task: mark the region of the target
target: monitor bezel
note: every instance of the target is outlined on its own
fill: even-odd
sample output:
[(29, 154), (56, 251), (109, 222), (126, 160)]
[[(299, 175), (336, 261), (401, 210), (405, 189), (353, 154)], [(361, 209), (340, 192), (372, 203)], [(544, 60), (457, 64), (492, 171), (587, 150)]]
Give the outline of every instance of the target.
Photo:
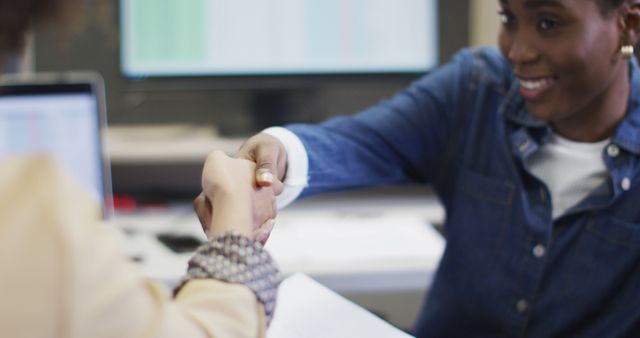
[(98, 131), (99, 131), (98, 146), (100, 150), (100, 156), (102, 175), (102, 183), (104, 203), (101, 207), (103, 219), (108, 219), (112, 217), (114, 212), (112, 183), (111, 179), (110, 160), (106, 145), (105, 132), (107, 125), (107, 116), (104, 79), (99, 73), (91, 71), (75, 71), (73, 72), (47, 73), (31, 73), (3, 75), (0, 79), (0, 97), (13, 96), (43, 95), (69, 93), (80, 93), (91, 94), (96, 100)]

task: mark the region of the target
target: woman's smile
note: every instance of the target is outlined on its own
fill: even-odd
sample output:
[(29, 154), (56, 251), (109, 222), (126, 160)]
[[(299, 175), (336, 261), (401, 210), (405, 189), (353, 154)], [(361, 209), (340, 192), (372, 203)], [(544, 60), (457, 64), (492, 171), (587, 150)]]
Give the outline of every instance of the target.
[(520, 86), (520, 92), (523, 97), (527, 100), (534, 100), (538, 99), (552, 88), (556, 82), (554, 77), (548, 77), (518, 77), (519, 82)]
[(599, 140), (608, 136), (625, 115), (629, 86), (628, 61), (620, 55), (620, 47), (631, 35), (621, 27), (623, 6), (604, 14), (600, 6), (601, 0), (588, 1), (582, 0), (500, 0), (502, 26), (498, 42), (503, 54), (510, 63), (528, 112), (534, 118), (551, 123), (556, 132), (570, 139), (584, 141)]

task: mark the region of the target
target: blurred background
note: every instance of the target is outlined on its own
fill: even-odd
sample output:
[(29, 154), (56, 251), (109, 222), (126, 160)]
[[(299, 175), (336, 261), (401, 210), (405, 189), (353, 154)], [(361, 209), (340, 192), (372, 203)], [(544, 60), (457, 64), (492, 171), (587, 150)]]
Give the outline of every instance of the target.
[[(212, 135), (217, 138), (237, 140), (219, 144), (233, 152), (241, 139), (271, 125), (301, 122), (317, 122), (336, 115), (353, 114), (393, 94), (438, 64), (445, 62), (458, 50), (467, 46), (494, 44), (499, 23), (497, 1), (481, 0), (434, 1), (428, 0), (406, 0), (402, 6), (385, 0), (375, 1), (233, 1), (234, 5), (221, 1), (191, 0), (95, 0), (86, 2), (86, 24), (80, 29), (62, 34), (52, 26), (36, 31), (32, 39), (29, 61), (24, 65), (25, 71), (46, 72), (84, 69), (97, 70), (106, 79), (108, 123), (116, 136), (109, 135), (112, 153), (114, 192), (139, 196), (187, 197), (198, 191), (199, 166), (206, 151), (192, 148), (182, 151), (194, 156), (148, 156), (155, 151), (139, 146), (146, 136), (168, 142), (182, 135)], [(261, 68), (250, 67), (260, 55), (242, 64), (232, 62), (260, 49), (237, 45), (237, 40), (268, 47), (285, 40), (300, 44), (312, 39), (321, 41), (305, 48), (320, 56), (348, 52), (362, 56), (349, 64), (338, 64), (330, 60), (325, 64), (302, 65), (298, 68), (282, 68), (287, 56), (276, 55)], [(205, 64), (195, 59), (195, 54), (207, 48), (226, 55), (227, 66)], [(379, 54), (390, 59), (362, 66), (363, 61), (373, 60)], [(299, 32), (300, 27), (307, 27), (306, 32)], [(213, 41), (225, 37), (223, 42)]]
[[(247, 135), (263, 127), (251, 111), (252, 101), (266, 90), (283, 91), (286, 97), (287, 115), (272, 116), (275, 123), (320, 121), (332, 115), (354, 113), (370, 105), (404, 87), (420, 73), (391, 76), (317, 76), (309, 79), (304, 76), (284, 78), (280, 77), (241, 79), (229, 77), (220, 82), (219, 77), (202, 75), (189, 78), (155, 78), (127, 77), (122, 70), (122, 38), (125, 19), (121, 18), (123, 3), (137, 1), (87, 0), (86, 13), (86, 25), (79, 31), (63, 35), (51, 28), (36, 32), (34, 40), (34, 57), (30, 68), (37, 71), (56, 71), (74, 69), (94, 69), (100, 71), (107, 82), (109, 114), (110, 125), (188, 122), (215, 126), (225, 135)], [(417, 36), (435, 35), (438, 61), (445, 62), (459, 49), (470, 45), (495, 44), (495, 34), (498, 26), (497, 1), (479, 0), (461, 0), (457, 1), (436, 1), (436, 25), (427, 27), (430, 31)], [(160, 9), (173, 3), (184, 3), (180, 1), (156, 0), (150, 1), (149, 9)], [(168, 30), (156, 32), (156, 36), (166, 34)], [(59, 36), (67, 36), (66, 40), (60, 42)], [(415, 41), (416, 45), (423, 46), (422, 41)], [(171, 15), (157, 10), (159, 14)], [(425, 27), (417, 26), (415, 30)]]

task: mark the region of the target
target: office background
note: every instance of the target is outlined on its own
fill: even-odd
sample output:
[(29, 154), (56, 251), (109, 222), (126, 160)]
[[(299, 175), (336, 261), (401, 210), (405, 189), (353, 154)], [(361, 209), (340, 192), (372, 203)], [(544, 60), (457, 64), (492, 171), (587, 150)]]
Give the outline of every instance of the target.
[[(354, 113), (403, 88), (412, 78), (405, 76), (381, 76), (377, 78), (342, 77), (339, 82), (332, 79), (316, 79), (313, 83), (303, 78), (300, 86), (294, 80), (287, 84), (265, 81), (259, 83), (266, 88), (247, 88), (247, 84), (230, 79), (224, 83), (200, 78), (181, 81), (154, 81), (125, 79), (121, 74), (119, 62), (119, 34), (118, 1), (97, 0), (88, 3), (85, 27), (80, 31), (66, 34), (67, 40), (59, 41), (59, 31), (49, 28), (36, 32), (35, 39), (34, 67), (36, 71), (55, 71), (81, 68), (99, 70), (106, 79), (108, 93), (109, 119), (110, 125), (189, 122), (216, 125), (224, 135), (248, 135), (264, 127), (261, 118), (267, 122), (310, 122), (319, 121), (333, 115)], [(449, 59), (454, 52), (466, 45), (494, 41), (492, 26), (498, 21), (495, 8), (496, 1), (488, 0), (439, 1), (439, 60), (443, 62)], [(271, 121), (266, 117), (254, 116), (250, 110), (251, 102), (259, 91), (288, 87), (286, 100), (287, 116), (279, 116), (273, 111)]]
[[(53, 26), (34, 32), (30, 62), (26, 69), (39, 72), (87, 69), (99, 71), (105, 79), (107, 92), (108, 122), (110, 126), (163, 125), (179, 123), (213, 127), (224, 137), (246, 137), (270, 125), (298, 122), (317, 122), (336, 115), (353, 114), (402, 89), (419, 75), (324, 76), (260, 79), (254, 86), (245, 79), (230, 78), (223, 80), (207, 77), (172, 79), (128, 79), (121, 74), (120, 61), (119, 2), (106, 0), (87, 1), (85, 26), (76, 31), (62, 33)], [(445, 62), (459, 49), (469, 45), (494, 44), (496, 31), (499, 23), (497, 15), (497, 1), (489, 0), (438, 1), (438, 38), (440, 63)], [(163, 167), (137, 168), (152, 173), (141, 181), (137, 170), (129, 166), (119, 166), (114, 162), (114, 188), (116, 193), (161, 192), (167, 194), (187, 195), (197, 189), (199, 168), (194, 166), (177, 165), (168, 160)], [(170, 168), (172, 177), (184, 177), (185, 182), (159, 182), (159, 177), (166, 177)]]

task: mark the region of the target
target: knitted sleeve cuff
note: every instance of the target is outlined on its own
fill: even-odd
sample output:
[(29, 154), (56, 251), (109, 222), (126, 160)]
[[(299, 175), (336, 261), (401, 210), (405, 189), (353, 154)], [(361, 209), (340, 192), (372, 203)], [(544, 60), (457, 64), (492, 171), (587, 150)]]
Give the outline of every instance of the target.
[(281, 276), (272, 258), (263, 248), (261, 244), (244, 236), (230, 232), (213, 239), (199, 247), (189, 262), (187, 273), (181, 284), (182, 285), (192, 279), (204, 279), (211, 278), (226, 282), (243, 284), (252, 290), (258, 299), (264, 306), (268, 323), (270, 323), (274, 312), (278, 287), (281, 281)]

